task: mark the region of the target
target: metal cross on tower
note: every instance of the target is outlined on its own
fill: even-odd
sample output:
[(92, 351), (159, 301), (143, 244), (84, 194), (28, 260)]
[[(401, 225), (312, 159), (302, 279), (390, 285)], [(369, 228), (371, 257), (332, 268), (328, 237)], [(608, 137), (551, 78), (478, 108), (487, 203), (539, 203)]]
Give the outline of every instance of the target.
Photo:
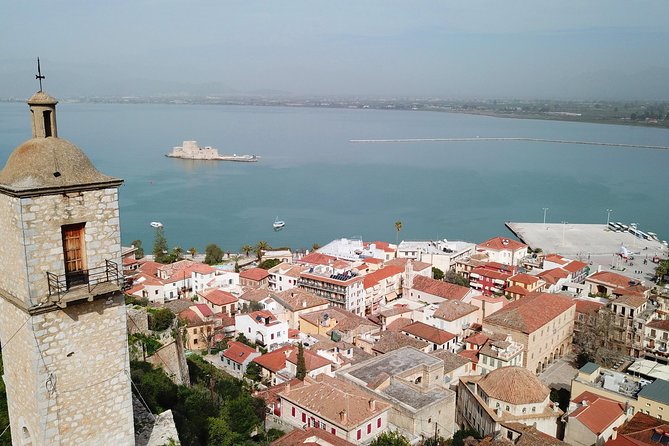
[(39, 91), (41, 92), (42, 90), (42, 80), (45, 79), (45, 76), (41, 74), (40, 60), (38, 56), (37, 60), (38, 64), (38, 73), (39, 74), (35, 75), (37, 80), (38, 78), (40, 87)]

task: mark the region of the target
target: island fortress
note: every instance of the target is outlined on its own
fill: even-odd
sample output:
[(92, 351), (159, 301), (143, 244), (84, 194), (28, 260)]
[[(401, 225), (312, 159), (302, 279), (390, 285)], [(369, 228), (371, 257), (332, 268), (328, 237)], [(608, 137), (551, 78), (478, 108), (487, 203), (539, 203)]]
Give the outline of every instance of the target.
[(119, 285), (122, 278), (118, 189), (123, 180), (100, 173), (77, 146), (58, 136), (56, 124), (56, 100), (41, 90), (28, 100), (32, 122), (32, 137), (13, 151), (0, 174), (0, 325), (0, 336), (12, 441), (13, 445), (134, 445), (134, 430), (124, 298)]
[(165, 156), (169, 157), (185, 159), (202, 160), (240, 161), (241, 162), (255, 162), (260, 158), (255, 155), (239, 155), (235, 154), (231, 155), (220, 155), (217, 149), (210, 146), (199, 147), (196, 141), (184, 141), (182, 146), (177, 146), (172, 149), (174, 150)]

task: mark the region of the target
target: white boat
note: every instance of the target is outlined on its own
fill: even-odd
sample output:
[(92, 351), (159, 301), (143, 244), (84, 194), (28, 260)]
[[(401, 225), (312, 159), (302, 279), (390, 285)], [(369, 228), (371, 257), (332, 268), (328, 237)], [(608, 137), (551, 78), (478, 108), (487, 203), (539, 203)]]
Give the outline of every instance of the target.
[(285, 226), (285, 222), (281, 220), (278, 219), (278, 216), (275, 220), (274, 224), (273, 222), (273, 228), (276, 229), (274, 230), (283, 228)]
[(160, 222), (154, 221), (150, 223), (150, 226), (155, 227), (153, 228), (158, 228), (163, 227), (163, 224)]

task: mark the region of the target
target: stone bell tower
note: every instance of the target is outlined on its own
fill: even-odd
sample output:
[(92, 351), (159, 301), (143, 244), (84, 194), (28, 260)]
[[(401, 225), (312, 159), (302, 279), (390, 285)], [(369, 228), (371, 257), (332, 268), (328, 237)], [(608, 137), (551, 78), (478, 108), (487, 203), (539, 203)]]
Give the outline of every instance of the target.
[(122, 279), (118, 192), (122, 180), (101, 174), (78, 147), (58, 136), (56, 124), (56, 100), (41, 90), (28, 100), (32, 119), (32, 137), (13, 151), (0, 175), (0, 335), (13, 445), (134, 445), (134, 434), (124, 298), (120, 288)]

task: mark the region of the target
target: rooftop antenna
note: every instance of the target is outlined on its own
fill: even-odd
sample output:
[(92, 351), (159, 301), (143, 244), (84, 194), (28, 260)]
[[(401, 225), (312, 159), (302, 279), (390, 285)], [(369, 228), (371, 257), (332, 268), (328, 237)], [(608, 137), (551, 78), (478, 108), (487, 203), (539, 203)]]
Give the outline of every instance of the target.
[(40, 60), (38, 56), (37, 60), (38, 68), (38, 74), (35, 75), (37, 80), (39, 80), (39, 83), (40, 87), (39, 92), (42, 92), (42, 80), (45, 79), (45, 76), (41, 74)]

